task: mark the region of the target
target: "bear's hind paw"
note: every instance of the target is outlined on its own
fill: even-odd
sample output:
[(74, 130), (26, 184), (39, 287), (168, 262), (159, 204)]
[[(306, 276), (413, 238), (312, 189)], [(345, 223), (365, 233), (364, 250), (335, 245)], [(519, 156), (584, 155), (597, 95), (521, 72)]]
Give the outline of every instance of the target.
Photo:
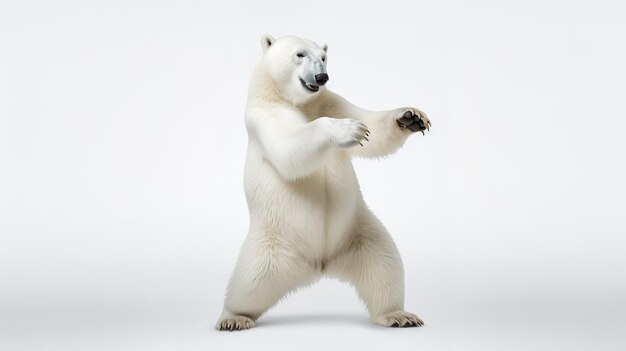
[(250, 318), (246, 316), (238, 315), (233, 315), (222, 319), (216, 324), (216, 329), (220, 331), (237, 331), (242, 330), (249, 329), (255, 326), (255, 322)]
[(408, 312), (402, 311), (396, 311), (384, 315), (374, 319), (373, 321), (377, 324), (387, 327), (420, 327), (424, 325), (424, 322), (418, 317), (414, 314)]

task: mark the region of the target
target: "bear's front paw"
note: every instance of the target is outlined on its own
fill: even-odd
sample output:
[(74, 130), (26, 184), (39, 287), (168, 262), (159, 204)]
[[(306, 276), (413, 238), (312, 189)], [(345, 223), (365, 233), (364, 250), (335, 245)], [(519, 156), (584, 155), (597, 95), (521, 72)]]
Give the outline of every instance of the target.
[(365, 124), (353, 119), (346, 118), (344, 119), (332, 119), (332, 123), (330, 127), (331, 140), (337, 145), (341, 147), (351, 147), (357, 144), (363, 145), (363, 141), (369, 141), (368, 137), (370, 132)]
[(396, 121), (399, 127), (404, 129), (408, 129), (413, 132), (422, 132), (423, 135), (425, 130), (429, 130), (431, 123), (426, 114), (418, 109), (414, 108), (403, 109), (401, 117), (396, 119)]

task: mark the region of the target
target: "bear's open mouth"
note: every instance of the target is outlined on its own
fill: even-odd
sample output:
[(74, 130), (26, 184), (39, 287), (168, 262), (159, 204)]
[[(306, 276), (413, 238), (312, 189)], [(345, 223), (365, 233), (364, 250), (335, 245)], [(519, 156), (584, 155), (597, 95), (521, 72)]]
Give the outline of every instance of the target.
[(319, 91), (319, 86), (314, 84), (311, 84), (306, 82), (301, 78), (300, 77), (300, 81), (304, 87), (310, 91), (315, 92)]

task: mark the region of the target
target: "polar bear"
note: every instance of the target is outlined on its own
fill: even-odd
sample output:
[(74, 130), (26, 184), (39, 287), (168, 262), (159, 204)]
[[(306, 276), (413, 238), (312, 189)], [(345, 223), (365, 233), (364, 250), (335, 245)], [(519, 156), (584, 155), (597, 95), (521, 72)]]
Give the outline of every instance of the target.
[(326, 68), (328, 46), (291, 36), (276, 39), (266, 34), (262, 39), (263, 55), (252, 76), (248, 96), (245, 120), (248, 136), (244, 183), (250, 218), (250, 228), (241, 249), (227, 289), (223, 312), (216, 326), (218, 330), (240, 330), (254, 327), (257, 319), (284, 296), (299, 287), (311, 284), (324, 275), (351, 283), (368, 308), (371, 322), (388, 327), (422, 326), (424, 322), (414, 314), (404, 311), (404, 273), (400, 255), (389, 233), (364, 202), (351, 161), (351, 157), (379, 158), (390, 154), (400, 147), (412, 133), (428, 130), (431, 123), (424, 113), (416, 108), (408, 107), (379, 112), (369, 111), (354, 105), (324, 86), (329, 78)]

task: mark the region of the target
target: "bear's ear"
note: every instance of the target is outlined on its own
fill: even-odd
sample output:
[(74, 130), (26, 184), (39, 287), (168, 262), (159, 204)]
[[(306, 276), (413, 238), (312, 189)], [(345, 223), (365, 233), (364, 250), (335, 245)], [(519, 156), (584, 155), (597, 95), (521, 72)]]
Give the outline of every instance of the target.
[(268, 49), (270, 46), (274, 44), (275, 40), (271, 35), (267, 34), (266, 34), (262, 36), (262, 47), (264, 51)]
[(328, 51), (328, 45), (326, 44), (324, 44), (321, 46), (325, 53), (326, 52)]

